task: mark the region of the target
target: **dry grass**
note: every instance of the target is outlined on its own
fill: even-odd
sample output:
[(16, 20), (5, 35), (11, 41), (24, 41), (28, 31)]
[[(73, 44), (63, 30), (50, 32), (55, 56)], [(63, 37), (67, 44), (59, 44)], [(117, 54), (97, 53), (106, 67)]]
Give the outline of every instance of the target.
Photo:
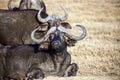
[[(70, 22), (70, 24), (75, 23), (79, 23), (85, 26), (86, 26), (87, 32), (88, 33), (86, 38), (84, 40), (77, 42), (76, 46), (68, 48), (68, 50), (72, 56), (72, 62), (74, 62), (78, 64), (79, 65), (79, 69), (78, 73), (76, 77), (65, 78), (53, 77), (48, 77), (43, 80), (47, 80), (91, 80), (120, 80), (120, 0), (44, 0), (45, 3), (47, 7), (47, 11), (49, 14), (56, 13), (63, 14), (63, 12), (60, 8), (59, 6), (63, 6), (68, 12), (69, 14), (69, 18), (70, 19), (66, 20)], [(6, 1), (8, 0), (0, 0), (0, 7), (4, 9), (6, 9)], [(74, 33), (76, 33), (76, 32), (77, 28), (74, 27), (76, 30), (71, 31)]]

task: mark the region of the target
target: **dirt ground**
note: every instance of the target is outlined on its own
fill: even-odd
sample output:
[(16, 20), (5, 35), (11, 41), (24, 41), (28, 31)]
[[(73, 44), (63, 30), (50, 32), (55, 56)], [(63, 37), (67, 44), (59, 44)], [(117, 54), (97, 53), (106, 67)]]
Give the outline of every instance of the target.
[[(49, 76), (51, 77), (47, 77), (43, 80), (120, 80), (120, 0), (42, 0), (45, 2), (47, 9), (47, 13), (51, 14), (56, 13), (57, 13), (62, 15), (63, 13), (62, 9), (59, 7), (61, 6), (67, 10), (69, 14), (69, 17), (67, 21), (71, 24), (79, 23), (85, 26), (87, 30), (87, 37), (84, 39), (80, 41), (78, 41), (74, 47), (69, 47), (68, 50), (69, 51), (72, 57), (72, 62), (78, 63), (79, 69), (77, 76), (73, 77), (65, 77), (67, 78), (59, 77), (55, 77)], [(7, 9), (7, 0), (0, 0), (0, 8), (3, 9)], [(79, 29), (74, 26), (73, 25), (73, 30), (70, 31), (74, 34), (77, 34), (81, 32), (82, 31), (77, 32), (75, 31)], [(14, 6), (18, 6), (19, 0), (12, 0), (16, 2), (13, 3)]]

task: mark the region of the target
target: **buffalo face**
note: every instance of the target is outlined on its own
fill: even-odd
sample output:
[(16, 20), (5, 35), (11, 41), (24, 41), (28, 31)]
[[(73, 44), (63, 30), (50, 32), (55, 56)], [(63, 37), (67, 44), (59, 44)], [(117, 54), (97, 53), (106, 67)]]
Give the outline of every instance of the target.
[(77, 41), (80, 40), (84, 39), (87, 33), (85, 27), (81, 25), (76, 25), (81, 28), (83, 32), (82, 34), (77, 36), (70, 33), (66, 28), (61, 25), (55, 25), (57, 26), (52, 26), (47, 32), (44, 37), (39, 39), (35, 38), (35, 36), (34, 36), (36, 31), (41, 27), (39, 27), (37, 28), (32, 31), (31, 36), (31, 37), (34, 42), (41, 43), (48, 41), (48, 48), (52, 51), (50, 52), (54, 52), (58, 54), (56, 55), (61, 55), (61, 52), (67, 49), (67, 45), (72, 46), (74, 46)]
[(67, 42), (66, 42), (64, 34), (59, 31), (60, 30), (55, 30), (54, 32), (50, 34), (50, 45), (49, 46), (53, 53), (54, 52), (58, 53), (58, 56), (60, 52), (64, 50), (66, 50), (67, 46)]
[(58, 27), (54, 26), (48, 30), (44, 37), (39, 39), (35, 38), (35, 36), (34, 36), (36, 31), (41, 27), (39, 27), (33, 30), (31, 34), (31, 38), (34, 42), (41, 43), (45, 42), (49, 40), (50, 42), (51, 48), (54, 49), (61, 47), (64, 49), (63, 43), (64, 44), (66, 48), (67, 45), (74, 46), (75, 43), (80, 40), (84, 39), (87, 33), (87, 32), (84, 26), (80, 25), (76, 25), (81, 28), (83, 32), (81, 35), (77, 35), (77, 36), (70, 33), (67, 29), (60, 25), (61, 26), (56, 26)]

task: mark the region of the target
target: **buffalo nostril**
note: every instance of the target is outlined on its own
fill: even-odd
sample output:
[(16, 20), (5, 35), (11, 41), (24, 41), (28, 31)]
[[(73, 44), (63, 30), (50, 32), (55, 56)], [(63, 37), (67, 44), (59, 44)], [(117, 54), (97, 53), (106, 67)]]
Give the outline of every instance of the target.
[(55, 41), (55, 43), (54, 41), (52, 45), (55, 47), (59, 46), (60, 44), (60, 42), (59, 41)]
[(55, 46), (59, 45), (59, 42), (55, 42), (54, 44)]

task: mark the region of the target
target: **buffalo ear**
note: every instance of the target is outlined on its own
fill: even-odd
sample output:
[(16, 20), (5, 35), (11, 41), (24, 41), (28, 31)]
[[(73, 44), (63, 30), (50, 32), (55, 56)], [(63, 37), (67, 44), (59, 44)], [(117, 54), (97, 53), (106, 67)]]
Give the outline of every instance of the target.
[(51, 42), (48, 41), (44, 41), (46, 42), (42, 42), (39, 47), (40, 50), (48, 50), (49, 44)]
[(67, 22), (61, 22), (61, 26), (66, 27), (64, 28), (71, 29), (72, 28), (70, 24)]
[(67, 45), (70, 46), (75, 46), (75, 44), (77, 41), (72, 39), (68, 39), (67, 41)]

